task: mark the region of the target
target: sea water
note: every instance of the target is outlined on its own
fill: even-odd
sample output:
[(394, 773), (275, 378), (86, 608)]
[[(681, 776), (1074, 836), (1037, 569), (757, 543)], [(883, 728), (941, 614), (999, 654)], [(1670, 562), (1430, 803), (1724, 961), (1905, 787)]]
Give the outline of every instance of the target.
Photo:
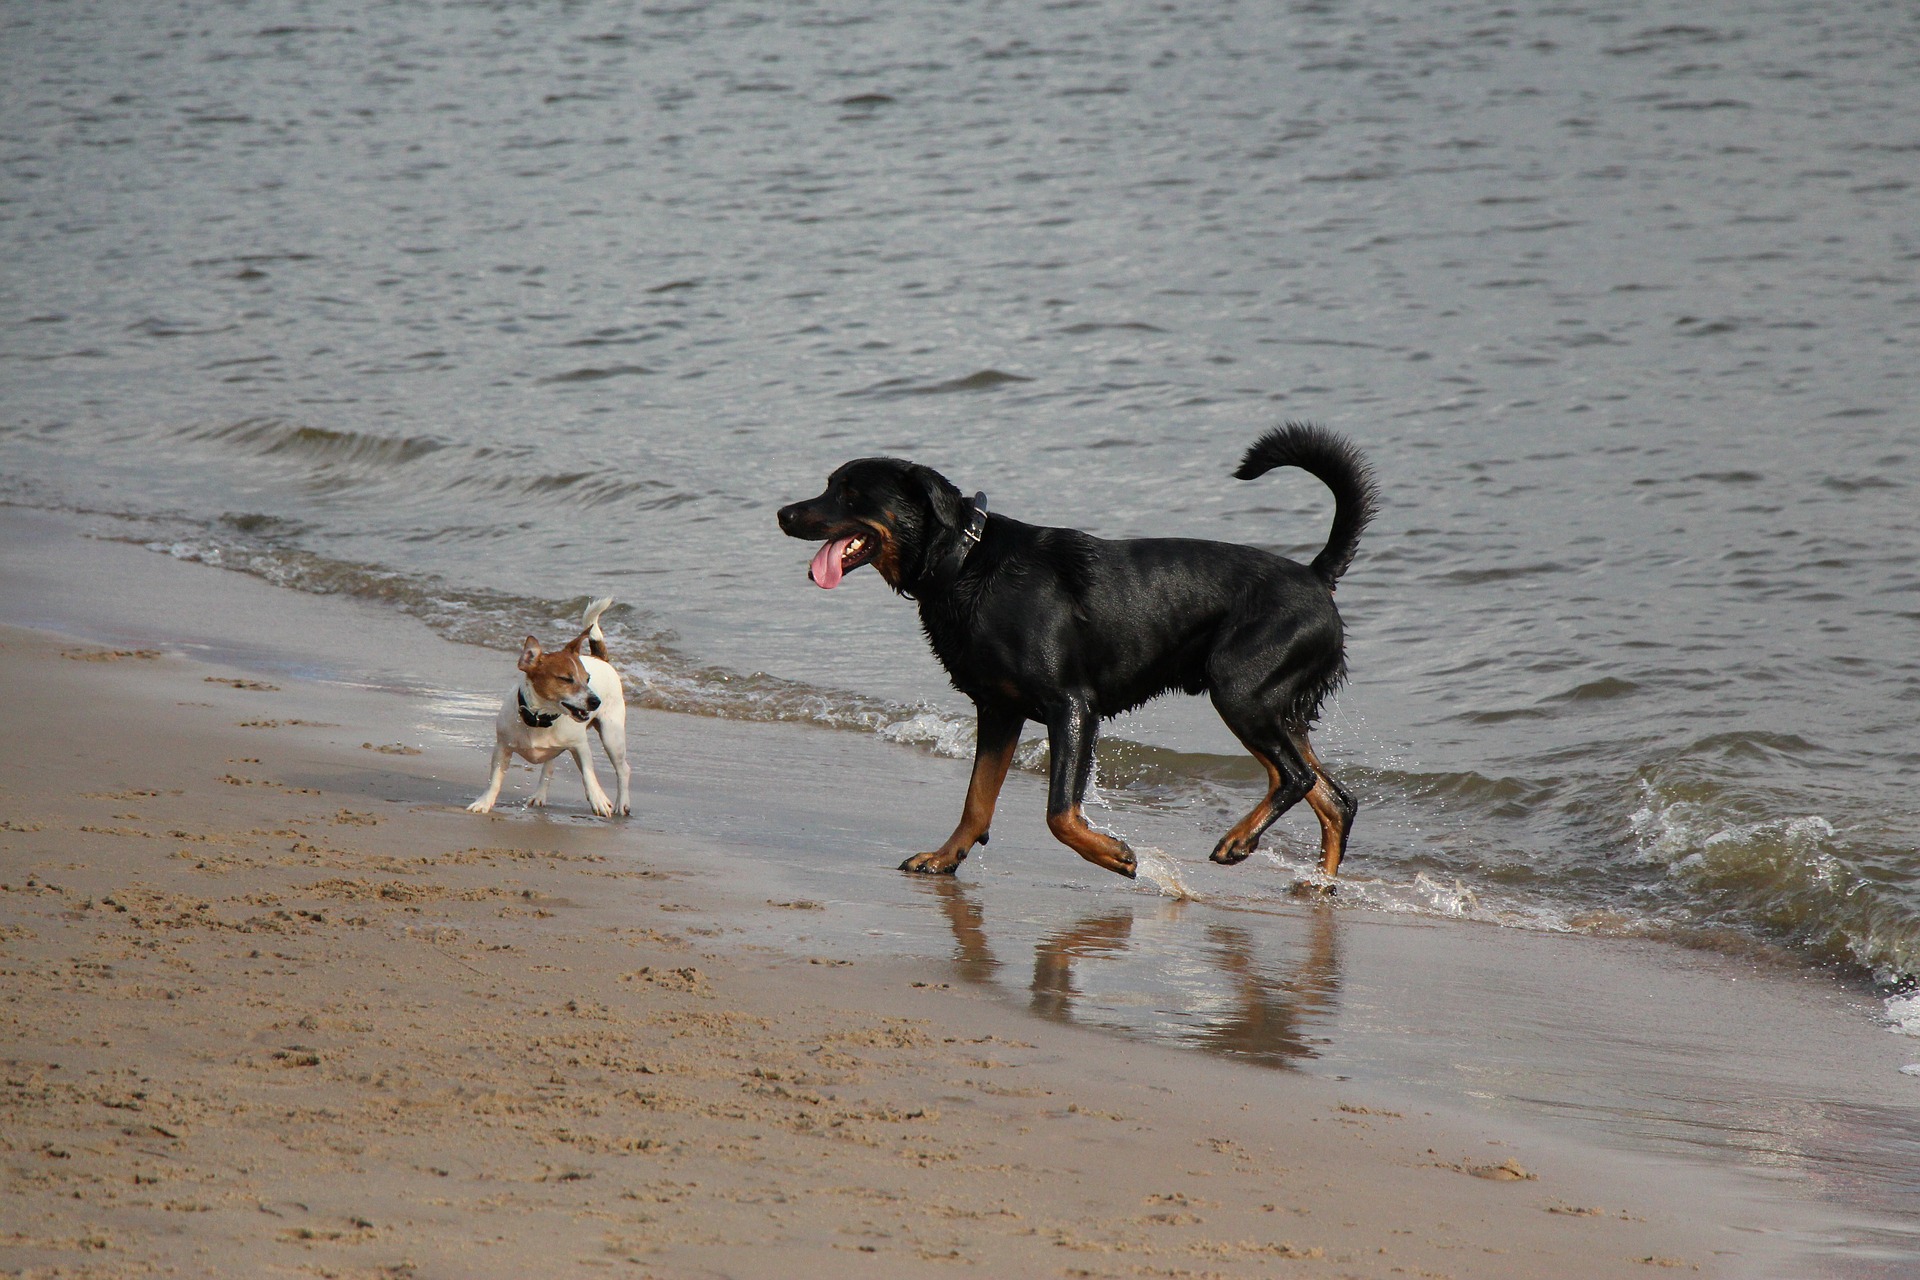
[[(1110, 535), (1198, 535), (1309, 557), (1326, 537), (1329, 494), (1304, 475), (1228, 478), (1246, 444), (1286, 418), (1321, 421), (1357, 442), (1380, 474), (1382, 508), (1339, 592), (1353, 670), (1315, 741), (1362, 806), (1345, 875), (1349, 902), (1515, 925), (1671, 937), (1838, 966), (1894, 996), (1920, 968), (1920, 518), (1915, 343), (1920, 334), (1920, 12), (1908, 3), (1793, 3), (1048, 5), (79, 3), (10, 7), (0, 36), (0, 500), (98, 514), (108, 535), (294, 588), (374, 599), (478, 644), (564, 632), (588, 595), (620, 596), (609, 630), (637, 701), (694, 716), (812, 723), (961, 759), (971, 754), (970, 712), (926, 652), (911, 609), (869, 572), (820, 593), (772, 516), (848, 457), (891, 453), (931, 464), (1008, 515)], [(1311, 815), (1293, 816), (1231, 877), (1203, 859), (1263, 779), (1200, 700), (1168, 699), (1107, 727), (1096, 819), (1158, 853), (1162, 889), (1255, 905), (1284, 897), (1318, 860)], [(1033, 726), (1018, 767), (1045, 769)]]

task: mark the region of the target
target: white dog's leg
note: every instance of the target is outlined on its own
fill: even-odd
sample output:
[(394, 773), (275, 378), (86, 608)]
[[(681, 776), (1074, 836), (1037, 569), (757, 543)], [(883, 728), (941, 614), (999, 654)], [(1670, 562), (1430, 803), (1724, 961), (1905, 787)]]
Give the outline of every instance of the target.
[(616, 723), (610, 724), (605, 714), (594, 723), (614, 773), (617, 788), (616, 811), (623, 816), (630, 815), (630, 770), (627, 758), (624, 722), (624, 715)]
[(593, 767), (588, 743), (583, 734), (578, 746), (569, 749), (581, 772), (587, 800), (594, 813), (603, 817), (613, 816), (613, 805), (602, 788)]
[(511, 754), (505, 745), (496, 743), (491, 759), (489, 779), (484, 793), (467, 806), (469, 812), (489, 813), (494, 805), (502, 786)]
[(544, 807), (548, 801), (548, 790), (557, 758), (549, 758), (542, 766), (536, 789), (527, 802), (528, 807)]

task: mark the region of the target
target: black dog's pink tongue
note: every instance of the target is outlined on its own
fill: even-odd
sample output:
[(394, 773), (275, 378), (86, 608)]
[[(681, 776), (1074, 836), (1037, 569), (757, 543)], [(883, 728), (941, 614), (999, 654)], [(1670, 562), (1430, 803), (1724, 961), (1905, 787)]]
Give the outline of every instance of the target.
[(849, 537), (825, 543), (811, 561), (809, 576), (822, 589), (834, 589), (843, 578), (843, 555), (853, 538)]

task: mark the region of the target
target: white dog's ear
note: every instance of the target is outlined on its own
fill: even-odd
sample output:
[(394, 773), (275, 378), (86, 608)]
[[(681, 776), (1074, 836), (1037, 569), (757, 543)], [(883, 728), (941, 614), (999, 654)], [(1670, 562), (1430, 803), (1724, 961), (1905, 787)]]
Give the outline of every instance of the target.
[(590, 637), (590, 630), (581, 632), (564, 648), (569, 652), (577, 656)]
[(528, 635), (523, 642), (523, 648), (518, 664), (519, 669), (524, 672), (530, 671), (543, 655), (542, 647), (534, 636)]

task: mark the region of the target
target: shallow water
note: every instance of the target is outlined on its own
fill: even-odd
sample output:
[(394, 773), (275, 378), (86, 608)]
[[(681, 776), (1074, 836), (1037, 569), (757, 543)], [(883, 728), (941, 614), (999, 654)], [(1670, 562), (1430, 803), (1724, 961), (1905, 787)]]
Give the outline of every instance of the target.
[[(122, 535), (308, 590), (356, 592), (488, 644), (564, 627), (586, 594), (619, 594), (617, 645), (651, 705), (733, 718), (808, 720), (964, 756), (971, 728), (901, 604), (870, 574), (822, 594), (771, 516), (846, 457), (883, 451), (927, 461), (1012, 516), (1106, 533), (1216, 536), (1310, 554), (1331, 513), (1312, 480), (1226, 478), (1248, 441), (1284, 417), (1321, 420), (1359, 441), (1382, 476), (1384, 510), (1341, 589), (1354, 675), (1319, 734), (1320, 750), (1363, 797), (1349, 891), (1373, 906), (1771, 948), (1897, 980), (1920, 970), (1920, 815), (1907, 784), (1920, 760), (1920, 523), (1914, 515), (1919, 238), (1910, 210), (1920, 147), (1920, 17), (1911, 6), (1681, 3), (1507, 9), (1491, 5), (829, 6), (98, 4), (17, 7), (0, 20), (0, 498), (130, 517)], [(1165, 701), (1116, 725), (1099, 769), (1103, 818), (1197, 883), (1216, 834), (1252, 801), (1257, 774), (1200, 702)], [(1209, 891), (1260, 906), (1312, 861), (1309, 818), (1280, 830), (1275, 859)]]

